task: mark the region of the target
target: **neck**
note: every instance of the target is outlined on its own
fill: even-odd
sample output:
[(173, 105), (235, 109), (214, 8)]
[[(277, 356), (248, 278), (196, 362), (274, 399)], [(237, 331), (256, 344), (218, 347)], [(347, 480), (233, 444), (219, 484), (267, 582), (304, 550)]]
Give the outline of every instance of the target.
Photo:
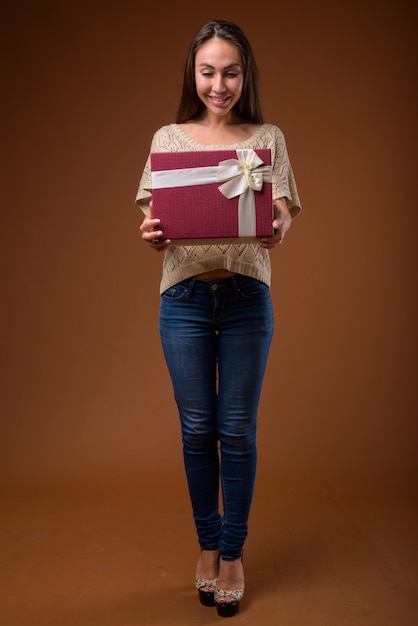
[(221, 129), (227, 126), (235, 125), (243, 122), (235, 113), (231, 111), (228, 115), (222, 116), (214, 115), (207, 111), (205, 111), (200, 117), (195, 120), (196, 122), (208, 127), (215, 129)]

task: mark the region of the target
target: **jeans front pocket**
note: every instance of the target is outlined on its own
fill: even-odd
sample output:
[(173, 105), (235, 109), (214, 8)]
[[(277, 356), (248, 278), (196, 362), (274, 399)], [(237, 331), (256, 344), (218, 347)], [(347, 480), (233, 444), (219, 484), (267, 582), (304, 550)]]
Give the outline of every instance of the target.
[(248, 277), (240, 277), (237, 281), (237, 289), (239, 296), (246, 300), (253, 299), (269, 297), (270, 291), (268, 285), (254, 278)]
[(161, 296), (162, 299), (168, 301), (180, 301), (188, 299), (191, 295), (193, 290), (194, 283), (194, 279), (187, 279), (176, 284), (164, 291)]

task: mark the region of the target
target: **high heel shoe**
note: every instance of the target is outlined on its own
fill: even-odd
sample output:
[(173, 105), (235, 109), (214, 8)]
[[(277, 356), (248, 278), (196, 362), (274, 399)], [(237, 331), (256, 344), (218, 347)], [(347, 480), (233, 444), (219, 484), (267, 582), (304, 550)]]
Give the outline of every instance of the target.
[[(195, 579), (195, 586), (198, 591), (200, 603), (205, 606), (210, 607), (215, 606), (215, 592), (217, 584), (217, 579), (208, 580), (202, 579)], [(214, 591), (209, 591), (205, 588), (212, 588)]]
[[(214, 599), (217, 610), (217, 614), (222, 617), (232, 617), (238, 612), (241, 601), (244, 595), (244, 588), (239, 588), (232, 590), (221, 589), (216, 584)], [(239, 558), (242, 563), (243, 558), (243, 554)]]
[[(231, 617), (235, 615), (239, 610), (240, 602), (244, 595), (244, 589), (242, 588), (231, 591), (216, 588), (214, 596), (214, 601), (216, 605), (217, 609), (217, 614), (222, 617)], [(232, 601), (219, 601), (226, 598), (232, 598)]]
[(206, 570), (209, 574), (217, 574), (219, 565), (219, 549), (205, 549), (201, 548), (201, 554), (200, 559), (203, 558), (205, 567), (202, 567), (202, 563), (200, 561), (198, 564), (195, 581), (195, 586), (198, 591), (200, 603), (205, 606), (211, 607), (215, 606), (214, 596), (218, 580), (217, 578), (210, 579), (198, 577)]

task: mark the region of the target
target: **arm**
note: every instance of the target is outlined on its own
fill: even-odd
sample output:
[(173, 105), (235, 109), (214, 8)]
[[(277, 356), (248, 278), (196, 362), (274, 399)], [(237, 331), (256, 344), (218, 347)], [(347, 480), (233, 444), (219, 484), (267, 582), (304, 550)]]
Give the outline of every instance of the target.
[(145, 216), (140, 228), (142, 239), (147, 243), (152, 246), (153, 249), (157, 251), (163, 251), (170, 245), (171, 241), (163, 239), (163, 233), (160, 229), (160, 220), (152, 218), (152, 201), (150, 201), (150, 211)]
[(262, 245), (266, 248), (271, 248), (279, 246), (283, 241), (285, 234), (289, 230), (292, 220), (290, 213), (287, 207), (286, 197), (276, 198), (273, 202), (274, 214), (273, 224), (274, 234), (272, 237), (266, 237), (262, 239)]

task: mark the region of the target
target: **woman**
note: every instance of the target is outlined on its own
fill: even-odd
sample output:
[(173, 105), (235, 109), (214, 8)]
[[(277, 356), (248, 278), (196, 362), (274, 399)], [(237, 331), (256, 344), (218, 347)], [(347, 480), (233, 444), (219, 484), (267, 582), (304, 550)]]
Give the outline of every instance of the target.
[[(161, 127), (152, 138), (151, 151), (188, 151), (209, 149), (270, 148), (272, 153), (273, 224), (274, 234), (255, 243), (237, 243), (233, 245), (183, 246), (165, 239), (158, 219), (152, 217), (152, 194), (149, 158), (142, 175), (136, 201), (146, 215), (140, 228), (144, 241), (157, 251), (165, 251), (161, 284), (161, 300), (159, 326), (161, 340), (180, 416), (185, 468), (197, 534), (201, 549), (196, 570), (195, 583), (202, 605), (216, 606), (219, 616), (229, 617), (236, 613), (244, 593), (244, 576), (242, 558), (255, 481), (257, 412), (263, 379), (273, 332), (273, 313), (269, 290), (271, 277), (269, 250), (279, 246), (300, 208), (298, 194), (282, 132), (275, 126), (264, 122), (259, 100), (257, 68), (249, 42), (237, 24), (216, 19), (204, 25), (192, 41), (185, 64), (183, 87), (176, 123)], [(220, 484), (222, 491), (222, 512), (217, 508)]]

